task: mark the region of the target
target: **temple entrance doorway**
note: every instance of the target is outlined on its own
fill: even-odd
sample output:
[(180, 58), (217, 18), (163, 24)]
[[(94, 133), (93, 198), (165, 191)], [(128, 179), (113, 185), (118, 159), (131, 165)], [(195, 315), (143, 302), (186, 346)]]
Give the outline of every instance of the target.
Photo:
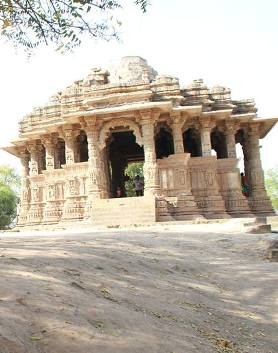
[[(132, 184), (133, 182), (132, 177), (128, 176), (125, 172), (128, 167), (130, 167), (131, 163), (144, 163), (144, 149), (136, 143), (136, 139), (132, 131), (121, 131), (119, 132), (112, 132), (108, 141), (107, 146), (107, 152), (109, 160), (109, 175), (110, 193), (110, 197), (119, 197), (134, 196), (131, 192)], [(129, 189), (127, 193), (127, 186), (129, 186), (130, 191)]]

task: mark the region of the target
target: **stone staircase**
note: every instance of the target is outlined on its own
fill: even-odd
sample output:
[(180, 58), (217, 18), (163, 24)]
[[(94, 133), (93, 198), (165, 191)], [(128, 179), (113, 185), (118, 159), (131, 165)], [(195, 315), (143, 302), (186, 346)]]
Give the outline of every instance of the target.
[(123, 198), (103, 199), (95, 200), (93, 205), (92, 212), (92, 216), (91, 223), (95, 225), (120, 226), (123, 225), (141, 225), (145, 223), (152, 223), (156, 221), (156, 216), (155, 197), (149, 197), (145, 196), (143, 197), (129, 197)]

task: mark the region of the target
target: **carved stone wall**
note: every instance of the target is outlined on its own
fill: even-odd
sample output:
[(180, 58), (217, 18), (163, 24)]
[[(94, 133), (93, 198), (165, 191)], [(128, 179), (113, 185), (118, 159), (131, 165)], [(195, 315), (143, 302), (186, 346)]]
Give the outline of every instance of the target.
[(167, 214), (176, 220), (183, 219), (192, 219), (200, 216), (195, 200), (191, 190), (191, 181), (189, 167), (190, 154), (186, 153), (172, 154), (169, 157), (157, 160), (159, 172), (160, 190), (160, 197), (158, 201), (158, 215), (160, 220), (167, 220)]
[(191, 189), (201, 214), (208, 218), (223, 218), (227, 217), (224, 201), (220, 193), (217, 175), (217, 159), (213, 156), (208, 157), (199, 157), (191, 158), (189, 162), (191, 178)]
[(237, 160), (233, 158), (228, 158), (226, 159), (218, 159), (217, 163), (218, 181), (220, 192), (224, 200), (227, 213), (235, 217), (238, 216), (250, 216), (251, 214), (247, 198), (242, 194), (241, 185), (240, 175), (239, 171), (237, 167)]
[(66, 220), (83, 219), (84, 217), (87, 198), (87, 181), (88, 165), (87, 161), (82, 163), (79, 163), (67, 165), (64, 165), (63, 168), (65, 172), (66, 182), (64, 186), (64, 195), (65, 201), (63, 209), (62, 219), (65, 221)]
[(32, 176), (29, 178), (30, 184), (31, 196), (30, 203), (30, 207), (28, 213), (28, 218), (27, 220), (28, 224), (39, 224), (43, 222), (43, 215), (45, 204), (45, 179), (44, 175), (40, 174), (41, 175), (36, 175)]

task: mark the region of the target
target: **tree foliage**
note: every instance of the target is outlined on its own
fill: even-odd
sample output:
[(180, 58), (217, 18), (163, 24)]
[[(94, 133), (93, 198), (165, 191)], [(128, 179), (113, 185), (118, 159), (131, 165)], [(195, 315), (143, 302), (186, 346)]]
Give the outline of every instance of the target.
[(278, 210), (278, 166), (275, 167), (266, 171), (265, 176), (265, 183), (268, 195), (270, 198), (272, 202), (274, 209)]
[[(123, 9), (122, 0), (0, 0), (0, 22), (1, 34), (5, 36), (8, 40), (29, 50), (34, 48), (43, 43), (47, 44), (53, 43), (57, 49), (70, 50), (81, 44), (81, 34), (86, 33), (92, 36), (108, 40), (118, 36), (117, 31), (119, 27), (120, 23), (114, 16), (116, 9)], [(148, 0), (129, 0), (139, 6), (144, 13), (148, 4)]]
[(125, 176), (126, 176), (130, 179), (125, 182), (126, 195), (129, 197), (131, 197), (136, 196), (134, 182), (136, 176), (139, 175), (140, 178), (143, 182), (143, 162), (132, 162), (134, 163), (129, 163), (125, 170)]
[(13, 168), (11, 168), (8, 166), (0, 166), (0, 229), (4, 229), (8, 227), (14, 220), (16, 216), (17, 207), (18, 199), (17, 193), (19, 192), (20, 179), (18, 175)]
[(20, 178), (19, 176), (14, 169), (8, 166), (4, 165), (5, 166), (0, 166), (0, 184), (4, 184), (9, 186), (13, 190), (17, 193), (20, 187)]
[(6, 228), (12, 223), (16, 216), (17, 203), (18, 199), (16, 194), (9, 186), (4, 184), (0, 184), (0, 229), (4, 229)]

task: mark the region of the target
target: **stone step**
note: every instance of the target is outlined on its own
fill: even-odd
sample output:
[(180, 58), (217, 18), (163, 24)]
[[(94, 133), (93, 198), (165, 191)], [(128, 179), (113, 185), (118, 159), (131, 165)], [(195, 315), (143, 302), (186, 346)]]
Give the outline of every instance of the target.
[(132, 198), (107, 199), (95, 200), (92, 209), (92, 220), (93, 224), (98, 225), (127, 225), (147, 223), (154, 222), (156, 221), (155, 198), (153, 197), (130, 197)]

